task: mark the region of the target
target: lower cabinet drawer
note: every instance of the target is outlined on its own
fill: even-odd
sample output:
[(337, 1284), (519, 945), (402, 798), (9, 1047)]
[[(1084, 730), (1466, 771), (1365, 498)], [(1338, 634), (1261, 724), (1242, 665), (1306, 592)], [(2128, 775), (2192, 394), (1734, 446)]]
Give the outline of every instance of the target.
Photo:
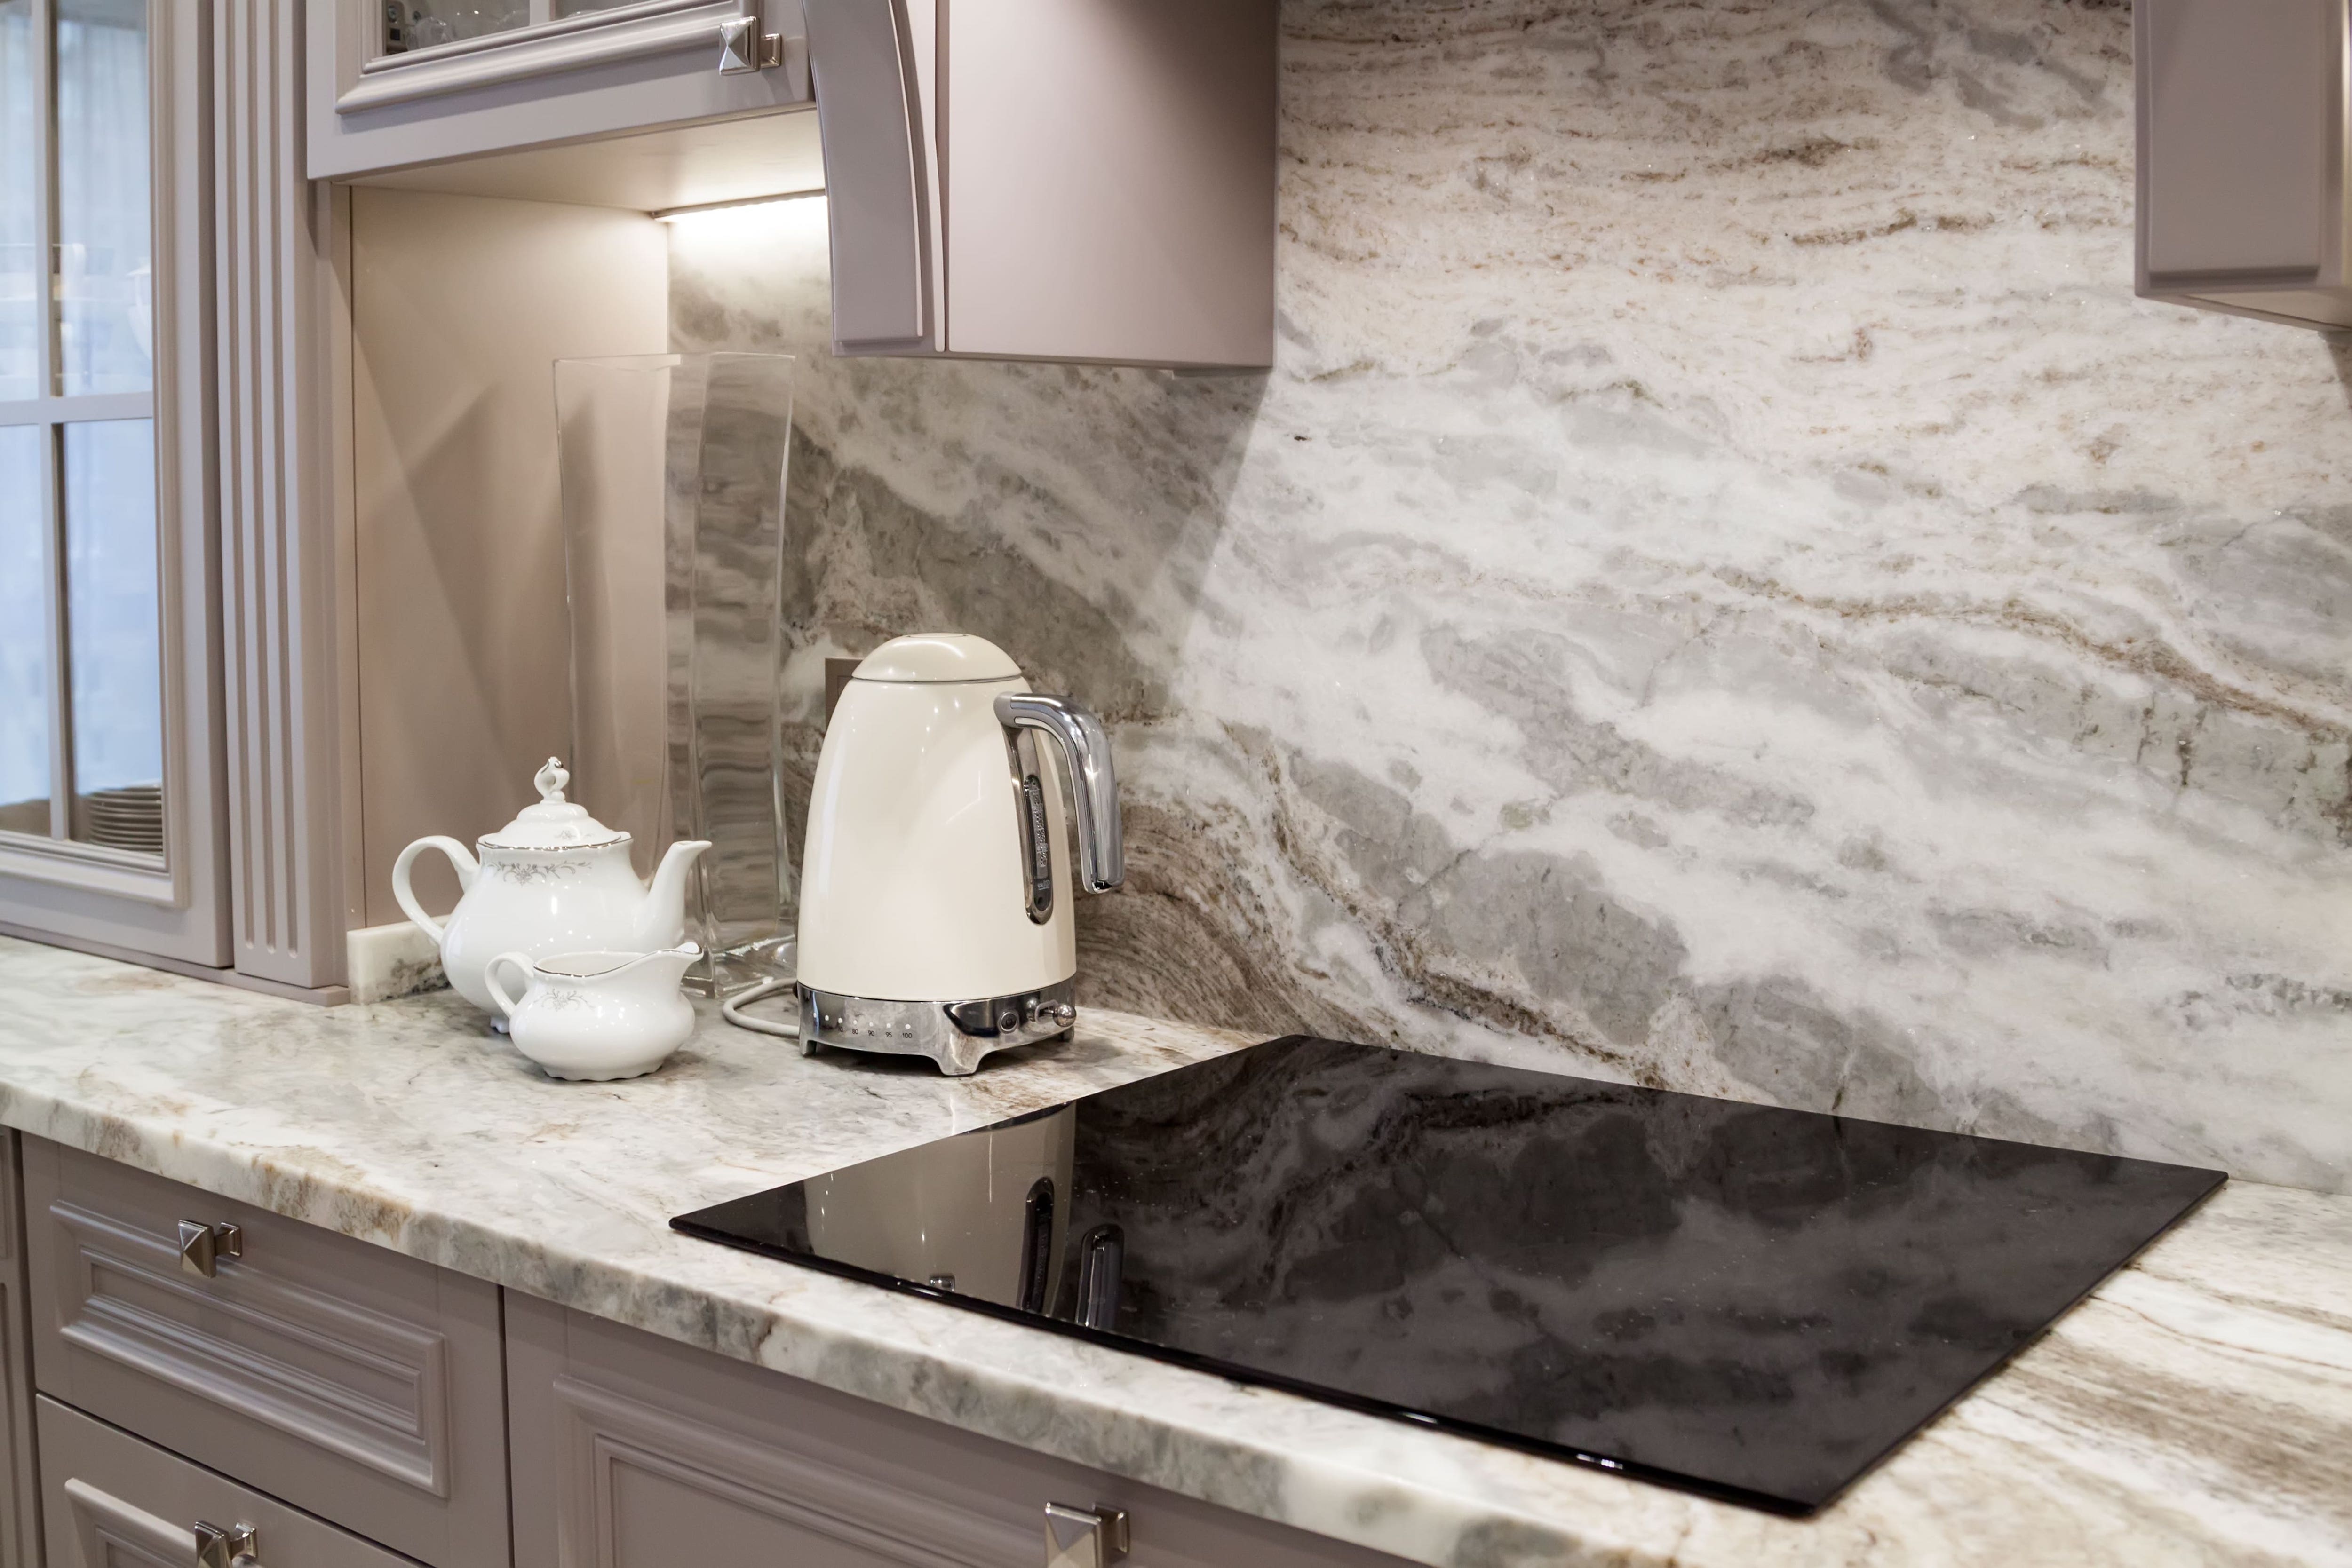
[[(240, 1528), (252, 1533), (240, 1541), (256, 1568), (416, 1568), (410, 1561), (45, 1397), (37, 1400), (44, 1498), (47, 1568), (188, 1568), (198, 1563), (199, 1523), (216, 1528), (235, 1541)], [(227, 1549), (218, 1561), (229, 1562), (236, 1552)]]
[[(29, 1136), (22, 1142), (35, 1385), (41, 1393), (437, 1568), (502, 1568), (509, 1562), (499, 1292), (496, 1288), (368, 1244)], [(182, 1259), (181, 1224), (196, 1230), (235, 1225), (239, 1253), (219, 1245), (207, 1274)]]
[(509, 1292), (508, 1308), (516, 1568), (1037, 1568), (1048, 1563), (1045, 1505), (1123, 1508), (1129, 1514), (1133, 1568), (1405, 1568), (1398, 1560), (1070, 1464)]

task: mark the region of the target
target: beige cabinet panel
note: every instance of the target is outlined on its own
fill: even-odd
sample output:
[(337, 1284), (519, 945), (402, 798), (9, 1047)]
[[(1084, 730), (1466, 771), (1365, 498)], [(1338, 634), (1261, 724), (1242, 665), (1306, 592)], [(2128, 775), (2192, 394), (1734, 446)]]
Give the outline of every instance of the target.
[[(403, 846), (424, 834), (450, 834), (467, 842), (502, 825), (534, 797), (529, 780), (551, 754), (570, 758), (569, 637), (551, 363), (555, 359), (663, 352), (667, 346), (666, 227), (637, 215), (577, 205), (371, 189), (352, 193), (355, 382), (352, 433), (354, 484), (353, 596), (361, 840), (357, 924), (374, 925), (403, 920), (388, 875)], [(428, 910), (451, 909), (458, 886), (441, 856), (419, 863), (415, 888)]]
[[(505, 1461), (498, 1291), (494, 1287), (326, 1231), (35, 1138), (24, 1141), (34, 1371), (40, 1390), (164, 1447), (441, 1568), (494, 1568), (507, 1562)], [(241, 1255), (217, 1257), (210, 1278), (183, 1266), (181, 1224), (236, 1227)]]
[(44, 1397), (39, 1403), (40, 1444), (46, 1459), (47, 1568), (187, 1568), (196, 1561), (198, 1522), (230, 1531), (249, 1528), (254, 1568), (414, 1568), (408, 1560)]
[(799, 1568), (1035, 1568), (1045, 1561), (1045, 1507), (1049, 1501), (1127, 1508), (1132, 1518), (1133, 1568), (1396, 1568), (1394, 1560), (1038, 1455), (509, 1292), (508, 1299), (509, 1407), (514, 1459), (514, 1521), (517, 1568), (699, 1568), (713, 1563), (773, 1563)]

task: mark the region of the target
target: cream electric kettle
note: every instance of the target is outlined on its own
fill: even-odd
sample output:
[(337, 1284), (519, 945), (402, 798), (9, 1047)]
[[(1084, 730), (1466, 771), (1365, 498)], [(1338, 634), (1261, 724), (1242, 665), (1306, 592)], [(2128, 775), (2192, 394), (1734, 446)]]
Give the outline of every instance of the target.
[(1072, 856), (1056, 776), (1066, 779), (1076, 821), (1076, 887), (1100, 894), (1123, 881), (1120, 819), (1109, 742), (1097, 718), (1064, 698), (1032, 694), (1013, 660), (985, 639), (931, 632), (893, 640), (861, 662), (830, 718), (814, 777), (806, 831), (798, 919), (799, 1036), (805, 1054), (824, 1046), (930, 1057), (949, 1075), (970, 1074), (989, 1051), (1059, 1036), (1075, 1021)]

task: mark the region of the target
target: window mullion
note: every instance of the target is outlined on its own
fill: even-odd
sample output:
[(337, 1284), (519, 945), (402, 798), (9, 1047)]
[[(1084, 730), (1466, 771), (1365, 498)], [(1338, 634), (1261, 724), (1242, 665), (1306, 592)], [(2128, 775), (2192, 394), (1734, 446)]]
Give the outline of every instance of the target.
[(61, 261), (58, 238), (59, 202), (56, 139), (57, 68), (55, 0), (30, 0), (35, 50), (33, 143), (36, 167), (35, 237), (44, 277), (44, 298), (38, 315), (37, 348), (41, 370), (39, 391), (44, 399), (62, 392), (62, 355), (58, 328)]
[(0, 402), (0, 425), (45, 424), (154, 418), (155, 400), (152, 391), (125, 392), (89, 393)]
[(67, 608), (61, 426), (52, 423), (42, 429), (42, 490), (47, 527), (43, 532), (47, 630), (49, 643), (50, 781), (50, 836), (60, 841), (71, 837), (71, 755), (69, 685), (70, 674), (67, 667)]
[[(54, 0), (31, 0), (35, 101), (33, 144), (36, 170), (35, 238), (44, 280), (37, 340), (40, 369), (39, 395), (46, 405), (62, 391), (58, 293), (62, 276), (58, 246), (58, 184), (56, 149), (57, 55)], [(71, 837), (70, 702), (67, 653), (61, 433), (53, 416), (43, 421), (41, 447), (45, 606), (48, 656), (50, 837), (60, 841)]]

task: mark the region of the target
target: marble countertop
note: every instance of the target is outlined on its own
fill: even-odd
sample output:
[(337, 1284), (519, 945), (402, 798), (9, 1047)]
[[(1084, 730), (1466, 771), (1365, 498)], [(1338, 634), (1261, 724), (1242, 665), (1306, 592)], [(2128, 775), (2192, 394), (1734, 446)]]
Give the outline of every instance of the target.
[(2352, 1200), (2237, 1182), (1819, 1517), (1792, 1521), (1221, 1380), (694, 1241), (667, 1228), (669, 1216), (1175, 1066), (1243, 1044), (1242, 1038), (1096, 1011), (1069, 1045), (1004, 1054), (971, 1080), (944, 1081), (925, 1065), (818, 1058), (709, 1019), (678, 1060), (653, 1078), (604, 1086), (549, 1082), (448, 992), (328, 1011), (0, 937), (0, 1122), (578, 1309), (1146, 1483), (1444, 1568), (1532, 1568), (1532, 1564), (1719, 1564), (2352, 1563)]

